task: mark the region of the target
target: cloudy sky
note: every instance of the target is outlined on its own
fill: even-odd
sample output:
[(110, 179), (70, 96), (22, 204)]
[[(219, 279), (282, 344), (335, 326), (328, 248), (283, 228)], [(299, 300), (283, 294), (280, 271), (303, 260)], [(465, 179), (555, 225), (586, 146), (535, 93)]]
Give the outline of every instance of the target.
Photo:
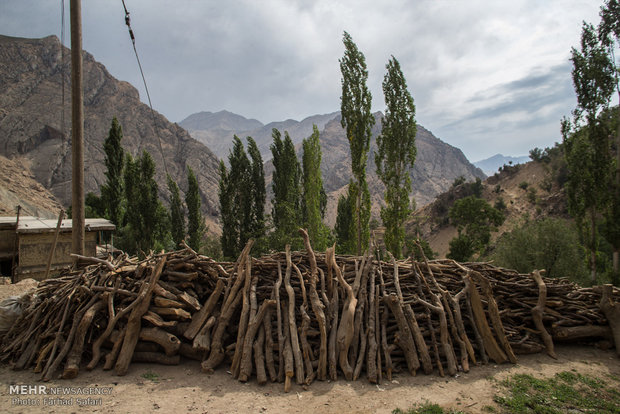
[[(374, 110), (385, 109), (381, 84), (391, 54), (399, 60), (417, 108), (416, 120), (444, 141), (460, 148), (472, 162), (500, 153), (507, 155), (527, 155), (530, 148), (549, 146), (560, 139), (559, 128), (561, 116), (570, 114), (576, 103), (571, 78), (570, 48), (579, 44), (582, 20), (597, 23), (601, 0), (478, 0), (259, 0), (168, 0), (125, 0), (154, 108), (176, 123), (194, 112), (228, 110), (265, 123), (337, 111), (340, 105), (340, 79), (339, 60), (343, 54), (342, 34), (346, 29), (366, 57)], [(87, 0), (82, 2), (83, 46), (117, 78), (131, 83), (139, 89), (144, 102), (146, 97), (125, 23), (122, 0)], [(41, 37), (61, 34), (61, 1), (25, 0), (0, 0), (0, 34), (24, 37)], [(68, 0), (66, 2), (66, 45), (69, 41)]]

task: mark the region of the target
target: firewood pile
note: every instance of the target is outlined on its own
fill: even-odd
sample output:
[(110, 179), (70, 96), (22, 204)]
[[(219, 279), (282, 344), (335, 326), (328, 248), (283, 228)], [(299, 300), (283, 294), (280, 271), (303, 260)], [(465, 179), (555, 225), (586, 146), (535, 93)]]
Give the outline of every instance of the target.
[(62, 370), (62, 378), (75, 378), (81, 368), (91, 370), (103, 363), (104, 370), (114, 369), (117, 375), (125, 375), (131, 362), (178, 364), (182, 357), (200, 360), (202, 372), (209, 373), (224, 366), (242, 383), (254, 377), (259, 384), (278, 380), (288, 392), (292, 383), (309, 384), (315, 380), (357, 379), (362, 376), (376, 384), (398, 372), (452, 375), (483, 362), (516, 362), (515, 354), (545, 351), (554, 357), (554, 341), (606, 340), (618, 344), (619, 330), (611, 322), (620, 312), (612, 297), (620, 293), (609, 286), (604, 289), (581, 288), (565, 280), (544, 278), (537, 272), (527, 275), (481, 263), (459, 263), (449, 260), (421, 261), (380, 261), (369, 254), (363, 257), (336, 256), (332, 247), (323, 254), (314, 252), (304, 231), (305, 251), (277, 253), (259, 258), (250, 257), (250, 241), (236, 262), (216, 262), (189, 249), (153, 255), (142, 261), (124, 256), (41, 282), (29, 306), (0, 341), (0, 359), (18, 369), (32, 368), (47, 381)]

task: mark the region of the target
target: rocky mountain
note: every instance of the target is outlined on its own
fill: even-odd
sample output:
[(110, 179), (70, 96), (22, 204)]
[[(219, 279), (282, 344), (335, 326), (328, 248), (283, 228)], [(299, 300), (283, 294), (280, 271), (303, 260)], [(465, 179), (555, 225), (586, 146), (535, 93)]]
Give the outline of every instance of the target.
[(57, 218), (61, 208), (61, 206), (52, 194), (38, 182), (34, 178), (28, 167), (28, 161), (24, 159), (15, 159), (13, 160), (0, 156), (0, 189), (0, 216), (15, 216), (16, 214), (18, 205), (22, 207), (20, 215), (34, 216), (52, 219)]
[(232, 147), (233, 136), (236, 135), (244, 141), (247, 136), (251, 136), (256, 141), (264, 161), (271, 158), (270, 146), (272, 142), (272, 129), (275, 128), (281, 131), (288, 131), (294, 143), (298, 144), (312, 133), (314, 123), (321, 131), (325, 124), (337, 116), (338, 112), (327, 114), (310, 116), (300, 121), (290, 119), (283, 121), (269, 123), (265, 125), (254, 119), (248, 119), (242, 116), (226, 111), (220, 111), (215, 113), (209, 112), (202, 112), (191, 115), (178, 124), (187, 129), (192, 136), (207, 146), (220, 158), (225, 159)]
[[(70, 51), (64, 47), (64, 61), (59, 39), (54, 36), (38, 39), (28, 39), (0, 36), (0, 154), (10, 159), (21, 159), (28, 163), (35, 179), (52, 192), (63, 205), (70, 206), (71, 192), (71, 166)], [(160, 184), (161, 195), (167, 199), (166, 170), (184, 191), (187, 187), (186, 170), (189, 165), (195, 171), (200, 186), (204, 213), (213, 219), (218, 213), (218, 159), (208, 148), (194, 139), (182, 127), (168, 121), (162, 114), (151, 112), (150, 108), (140, 101), (138, 91), (129, 83), (117, 80), (89, 53), (83, 52), (85, 190), (96, 192), (104, 181), (104, 164), (103, 141), (107, 136), (112, 118), (117, 117), (123, 129), (123, 147), (134, 156), (139, 156), (144, 149), (150, 152), (157, 166), (156, 179)], [(63, 78), (65, 89), (65, 100), (63, 108), (62, 95)]]
[(474, 165), (482, 170), (486, 175), (490, 176), (496, 173), (501, 166), (505, 165), (513, 165), (526, 163), (530, 160), (528, 156), (520, 156), (516, 157), (510, 156), (505, 156), (501, 154), (497, 154), (481, 161), (474, 162)]

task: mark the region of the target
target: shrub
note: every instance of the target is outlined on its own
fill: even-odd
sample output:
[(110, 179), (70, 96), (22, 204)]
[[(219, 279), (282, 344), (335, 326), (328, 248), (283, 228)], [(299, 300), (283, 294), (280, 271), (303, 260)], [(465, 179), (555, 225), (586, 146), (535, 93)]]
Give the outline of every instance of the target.
[(492, 258), (497, 265), (514, 269), (522, 273), (528, 273), (536, 269), (545, 269), (548, 277), (566, 277), (574, 281), (583, 281), (587, 276), (582, 248), (580, 244), (577, 231), (573, 224), (561, 219), (547, 218), (539, 221), (527, 221), (521, 226), (501, 236), (497, 243)]
[(525, 181), (521, 182), (518, 186), (523, 190), (526, 190), (528, 187), (528, 183)]

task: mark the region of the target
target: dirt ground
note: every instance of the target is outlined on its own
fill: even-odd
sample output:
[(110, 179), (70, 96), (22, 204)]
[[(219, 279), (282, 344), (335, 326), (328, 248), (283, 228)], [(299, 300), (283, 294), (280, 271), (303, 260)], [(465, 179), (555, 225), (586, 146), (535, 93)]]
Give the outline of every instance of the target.
[[(543, 354), (520, 356), (518, 364), (486, 365), (473, 367), (469, 373), (460, 373), (456, 376), (441, 378), (437, 374), (412, 377), (406, 372), (395, 374), (391, 382), (385, 381), (380, 385), (371, 384), (363, 378), (357, 381), (315, 382), (308, 387), (293, 385), (290, 393), (284, 393), (282, 384), (270, 384), (261, 387), (254, 381), (243, 384), (232, 378), (223, 365), (215, 374), (207, 375), (200, 372), (200, 364), (195, 361), (184, 361), (179, 367), (137, 363), (131, 365), (128, 375), (120, 377), (99, 368), (90, 372), (84, 371), (74, 380), (55, 380), (45, 383), (38, 381), (40, 375), (27, 371), (14, 371), (5, 365), (0, 365), (0, 411), (14, 413), (59, 413), (86, 412), (109, 413), (115, 412), (238, 413), (389, 413), (396, 408), (406, 409), (417, 403), (428, 401), (442, 406), (473, 413), (483, 412), (485, 406), (494, 406), (493, 396), (500, 392), (499, 381), (516, 373), (526, 373), (547, 378), (559, 372), (572, 370), (600, 378), (620, 386), (620, 360), (613, 351), (603, 351), (590, 346), (559, 346), (557, 361)], [(23, 291), (26, 286), (6, 285), (0, 287), (0, 298)], [(47, 394), (28, 393), (28, 387), (46, 386)], [(54, 394), (55, 387), (66, 387)]]

